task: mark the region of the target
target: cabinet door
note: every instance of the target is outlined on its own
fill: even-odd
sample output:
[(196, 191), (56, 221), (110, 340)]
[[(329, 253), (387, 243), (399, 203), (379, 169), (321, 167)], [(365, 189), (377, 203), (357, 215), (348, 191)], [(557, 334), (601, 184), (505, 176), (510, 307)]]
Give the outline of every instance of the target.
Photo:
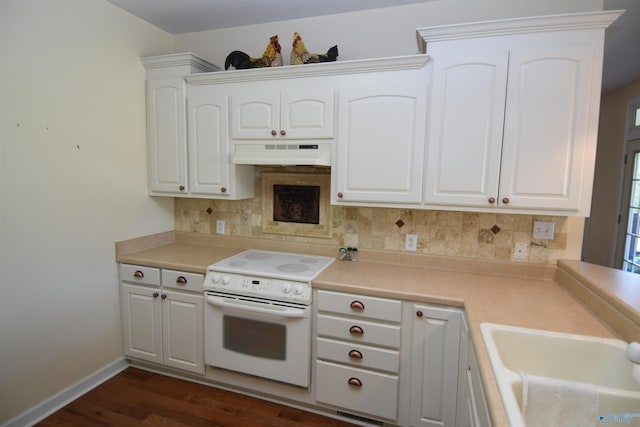
[(458, 365), (461, 321), (461, 313), (455, 309), (439, 308), (423, 305), (413, 304), (412, 352), (411, 357), (412, 372), (410, 417), (412, 426), (455, 426), (458, 374)]
[(424, 144), (426, 114), (426, 86), (418, 85), (395, 85), (383, 84), (377, 87), (349, 89), (340, 92), (339, 111), (339, 125), (336, 154), (332, 167), (335, 182), (332, 202), (362, 202), (417, 203), (421, 201)]
[(187, 172), (185, 84), (184, 79), (167, 79), (151, 80), (147, 82), (148, 169), (149, 188), (151, 193), (183, 193), (187, 191)]
[(203, 296), (196, 294), (192, 295), (184, 293), (163, 290), (162, 315), (164, 364), (180, 369), (203, 374), (205, 370), (204, 362), (203, 303)]
[(275, 92), (262, 91), (244, 90), (240, 87), (236, 87), (230, 99), (231, 111), (231, 137), (235, 139), (250, 139), (254, 140), (258, 139), (277, 139), (280, 131), (280, 122), (279, 107), (280, 109), (279, 93)]
[(457, 56), (440, 56), (433, 59), (434, 77), (431, 103), (425, 181), (425, 203), (432, 204), (474, 206), (494, 206), (498, 193), (505, 97), (507, 80), (508, 55), (505, 51)]
[(219, 92), (216, 87), (198, 86), (189, 88), (189, 108), (188, 112), (189, 126), (189, 152), (190, 192), (195, 194), (228, 195), (230, 176), (230, 152), (228, 134), (227, 99), (226, 95)]
[(580, 206), (582, 187), (592, 184), (583, 181), (586, 147), (595, 136), (589, 134), (589, 119), (591, 110), (599, 108), (592, 99), (592, 94), (599, 91), (599, 87), (591, 87), (594, 49), (587, 46), (568, 46), (522, 49), (511, 51), (504, 134), (502, 165), (499, 201), (508, 199), (508, 207), (571, 210), (577, 210)]
[(280, 113), (281, 119), (280, 129), (284, 134), (280, 133), (281, 138), (300, 139), (332, 139), (334, 135), (334, 92), (330, 90), (325, 91), (311, 90), (298, 90), (296, 91), (283, 92), (281, 96), (281, 108)]
[(158, 363), (162, 363), (162, 332), (160, 294), (160, 289), (149, 287), (122, 284), (122, 307), (124, 338), (124, 349), (125, 355)]

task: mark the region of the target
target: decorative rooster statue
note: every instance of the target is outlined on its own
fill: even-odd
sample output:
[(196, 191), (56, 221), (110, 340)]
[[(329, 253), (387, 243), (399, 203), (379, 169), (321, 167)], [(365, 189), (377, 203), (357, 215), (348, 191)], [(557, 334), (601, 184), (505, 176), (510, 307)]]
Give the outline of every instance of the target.
[(290, 59), (292, 65), (306, 64), (310, 63), (327, 62), (335, 62), (338, 55), (338, 49), (337, 45), (332, 47), (324, 54), (313, 54), (308, 52), (300, 35), (298, 32), (294, 32), (293, 37), (292, 51)]
[(278, 35), (270, 36), (270, 41), (265, 50), (262, 57), (258, 58), (252, 58), (247, 54), (241, 51), (232, 51), (227, 57), (225, 61), (225, 70), (229, 69), (232, 65), (236, 69), (242, 69), (257, 68), (283, 66), (283, 62), (281, 52)]

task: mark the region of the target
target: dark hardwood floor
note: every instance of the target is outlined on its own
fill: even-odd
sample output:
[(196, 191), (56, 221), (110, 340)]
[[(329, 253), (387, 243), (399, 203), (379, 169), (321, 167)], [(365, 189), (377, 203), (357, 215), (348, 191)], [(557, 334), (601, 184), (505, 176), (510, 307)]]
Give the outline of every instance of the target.
[(255, 398), (149, 372), (135, 368), (129, 368), (59, 410), (36, 425), (40, 427), (53, 426), (158, 426), (167, 427), (180, 426), (281, 427), (323, 426), (330, 427), (354, 427), (348, 423)]

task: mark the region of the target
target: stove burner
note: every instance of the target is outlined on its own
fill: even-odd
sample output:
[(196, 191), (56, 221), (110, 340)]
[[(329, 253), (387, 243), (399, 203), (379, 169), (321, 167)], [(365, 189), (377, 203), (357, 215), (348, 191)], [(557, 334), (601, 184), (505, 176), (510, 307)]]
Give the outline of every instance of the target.
[(281, 264), (276, 267), (277, 270), (281, 272), (288, 273), (300, 273), (305, 271), (308, 270), (308, 267), (304, 265), (300, 264)]
[(235, 260), (237, 261), (233, 261), (229, 262), (229, 265), (235, 267), (240, 267), (245, 266), (249, 263), (247, 261), (239, 260)]
[(252, 260), (256, 261), (263, 260), (271, 258), (271, 255), (267, 253), (261, 252), (252, 252), (254, 253), (249, 253), (243, 256), (248, 260)]

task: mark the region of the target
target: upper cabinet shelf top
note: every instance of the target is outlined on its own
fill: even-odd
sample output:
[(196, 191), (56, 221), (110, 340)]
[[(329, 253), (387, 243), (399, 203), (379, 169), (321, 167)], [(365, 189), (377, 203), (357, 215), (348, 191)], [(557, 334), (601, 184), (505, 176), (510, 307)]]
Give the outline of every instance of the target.
[(377, 72), (400, 70), (417, 69), (422, 67), (429, 61), (429, 55), (419, 54), (405, 56), (384, 58), (353, 60), (324, 63), (263, 68), (194, 74), (186, 76), (187, 82), (194, 85), (205, 85), (209, 84), (272, 80), (291, 78), (303, 78), (319, 76), (341, 75), (358, 73)]

